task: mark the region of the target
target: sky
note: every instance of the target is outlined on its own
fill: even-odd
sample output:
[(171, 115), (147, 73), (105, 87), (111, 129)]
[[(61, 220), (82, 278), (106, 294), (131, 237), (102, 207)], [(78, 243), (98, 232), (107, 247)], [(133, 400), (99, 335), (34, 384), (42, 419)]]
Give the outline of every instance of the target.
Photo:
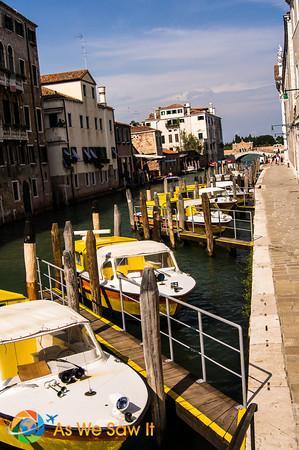
[(128, 122), (144, 120), (155, 108), (173, 103), (190, 102), (192, 106), (207, 106), (211, 101), (216, 108), (216, 113), (222, 117), (223, 132), (225, 142), (230, 141), (236, 133), (243, 136), (248, 135), (271, 134), (271, 125), (281, 123), (279, 99), (273, 79), (273, 71), (278, 45), (283, 45), (283, 14), (288, 10), (285, 0), (91, 0), (87, 1), (81, 0), (6, 0), (10, 5), (39, 25), (38, 39), (41, 73), (52, 73), (85, 67), (82, 46), (83, 41), (87, 56), (87, 67), (99, 85), (106, 85), (108, 103), (115, 108), (115, 119)]

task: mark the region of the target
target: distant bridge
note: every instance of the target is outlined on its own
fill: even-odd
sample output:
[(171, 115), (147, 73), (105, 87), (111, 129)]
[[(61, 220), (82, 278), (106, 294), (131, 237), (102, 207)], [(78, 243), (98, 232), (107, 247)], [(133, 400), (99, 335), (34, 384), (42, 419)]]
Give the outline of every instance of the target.
[(273, 152), (258, 151), (252, 150), (251, 151), (236, 153), (234, 156), (235, 160), (237, 160), (247, 155), (256, 155), (263, 156), (265, 154), (267, 156), (273, 156)]

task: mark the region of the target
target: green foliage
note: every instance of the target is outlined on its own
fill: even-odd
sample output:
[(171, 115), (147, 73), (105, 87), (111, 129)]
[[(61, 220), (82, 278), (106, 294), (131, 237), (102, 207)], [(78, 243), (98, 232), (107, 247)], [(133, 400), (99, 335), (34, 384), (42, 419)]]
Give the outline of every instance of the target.
[(201, 153), (202, 151), (202, 146), (200, 143), (199, 139), (195, 137), (192, 133), (187, 134), (184, 130), (181, 134), (182, 148), (182, 150), (186, 152), (190, 151), (194, 151), (198, 153)]
[(272, 135), (268, 135), (252, 136), (250, 133), (248, 136), (242, 137), (236, 134), (234, 138), (233, 143), (240, 143), (241, 141), (248, 142), (253, 142), (254, 147), (263, 146), (271, 146), (278, 142)]
[(283, 137), (281, 136), (277, 136), (276, 139), (276, 143), (278, 144), (282, 144), (283, 146), (284, 142)]

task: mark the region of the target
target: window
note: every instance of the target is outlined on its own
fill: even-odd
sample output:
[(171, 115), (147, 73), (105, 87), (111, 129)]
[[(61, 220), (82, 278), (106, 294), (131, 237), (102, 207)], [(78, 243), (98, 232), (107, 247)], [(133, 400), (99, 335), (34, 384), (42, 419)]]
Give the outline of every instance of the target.
[(28, 39), (31, 43), (36, 44), (36, 34), (35, 30), (28, 29)]
[(13, 50), (11, 46), (9, 44), (7, 48), (8, 60), (8, 69), (12, 72), (14, 72), (14, 59)]
[(161, 111), (161, 115), (165, 115), (165, 111)]
[(24, 27), (23, 23), (19, 22), (20, 21), (15, 21), (15, 30), (16, 34), (17, 34), (22, 37), (24, 37)]
[(167, 113), (165, 114), (170, 115), (171, 113), (171, 111), (169, 110), (165, 112)]
[(30, 111), (29, 106), (23, 106), (24, 112), (24, 120), (26, 128), (27, 131), (31, 131), (30, 113)]
[(34, 65), (32, 65), (32, 78), (34, 86), (38, 86), (38, 82), (37, 67)]
[(4, 22), (5, 28), (11, 31), (14, 31), (13, 19), (10, 16), (6, 15), (4, 17)]
[(42, 115), (41, 108), (36, 108), (37, 122), (37, 124), (38, 132), (42, 132), (43, 130)]
[(70, 184), (69, 176), (66, 176), (65, 179), (65, 183), (68, 187)]
[(83, 94), (86, 98), (86, 85), (83, 84)]
[(19, 59), (19, 72), (24, 78), (25, 76), (25, 61), (23, 59)]
[(71, 113), (68, 113), (68, 126), (71, 127), (72, 127), (72, 117)]
[(58, 124), (58, 114), (56, 113), (50, 113), (48, 117), (49, 117), (49, 124), (50, 128), (56, 128)]
[(93, 87), (91, 87), (92, 96), (93, 100), (95, 97), (95, 88)]
[(204, 120), (205, 119), (204, 116), (198, 116), (198, 120)]
[(179, 142), (179, 135), (177, 134), (175, 134), (175, 142)]
[(146, 122), (145, 125), (149, 127), (150, 127), (151, 124), (148, 122)]
[(98, 122), (97, 118), (94, 119), (95, 123), (95, 128), (97, 131), (98, 127)]
[(74, 174), (74, 187), (78, 189), (79, 187), (79, 179), (78, 174)]
[(165, 144), (165, 137), (163, 134), (161, 137), (162, 144)]
[(20, 124), (19, 108), (19, 105), (15, 102), (13, 104), (14, 123), (14, 126), (15, 124), (18, 128)]
[(101, 130), (103, 129), (102, 122), (102, 118), (99, 118), (100, 131)]
[(173, 142), (172, 135), (170, 135), (168, 136), (169, 140), (169, 143), (172, 143)]
[(89, 129), (89, 118), (90, 117), (86, 116), (86, 128)]
[(11, 115), (10, 102), (8, 100), (4, 99), (3, 102), (3, 109), (4, 121), (4, 125), (8, 126), (11, 125)]
[(184, 111), (182, 109), (177, 109), (179, 110), (176, 112), (181, 113)]
[(18, 152), (18, 160), (20, 165), (26, 165), (27, 161), (26, 156), (26, 147), (23, 145), (19, 145), (17, 150)]
[(90, 177), (89, 173), (85, 173), (85, 183), (87, 187), (90, 186)]
[(45, 145), (41, 145), (43, 146), (40, 146), (40, 150), (41, 160), (42, 163), (47, 163), (48, 161), (47, 147)]
[(32, 192), (34, 198), (38, 197), (38, 189), (37, 180), (36, 178), (32, 178), (31, 180), (32, 186)]
[(113, 121), (109, 120), (109, 129), (111, 133), (112, 131), (112, 122)]
[(92, 185), (96, 185), (96, 179), (95, 172), (91, 172), (90, 176), (91, 174), (91, 183)]
[(182, 119), (179, 119), (180, 124), (181, 123), (184, 123), (184, 119), (180, 118)]
[(14, 200), (16, 202), (20, 201), (20, 184), (18, 180), (14, 181), (12, 181), (12, 188)]
[(203, 139), (203, 133), (198, 133), (198, 139), (201, 139), (199, 140)]
[(172, 114), (176, 114), (177, 112), (177, 110), (172, 110)]
[(8, 145), (7, 150), (8, 159), (8, 163), (9, 165), (13, 165), (16, 164), (16, 159), (14, 150), (12, 146), (10, 145)]
[(31, 164), (35, 164), (36, 162), (35, 153), (33, 145), (27, 145), (27, 149), (28, 163)]
[(4, 47), (1, 41), (0, 44), (0, 67), (5, 68), (5, 54)]
[(2, 166), (6, 165), (5, 150), (4, 146), (2, 145), (4, 144), (0, 144), (0, 166)]

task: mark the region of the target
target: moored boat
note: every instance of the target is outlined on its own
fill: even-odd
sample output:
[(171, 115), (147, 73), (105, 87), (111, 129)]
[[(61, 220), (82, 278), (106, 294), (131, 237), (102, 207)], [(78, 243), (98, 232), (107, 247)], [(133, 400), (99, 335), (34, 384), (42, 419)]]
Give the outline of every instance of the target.
[[(72, 310), (55, 302), (38, 300), (6, 306), (0, 309), (0, 441), (19, 449), (32, 449), (55, 450), (84, 448), (90, 450), (119, 449), (131, 433), (123, 431), (140, 423), (148, 406), (148, 391), (143, 379), (130, 367), (115, 357), (103, 351), (92, 331), (88, 320)], [(120, 426), (123, 433), (116, 433)]]

